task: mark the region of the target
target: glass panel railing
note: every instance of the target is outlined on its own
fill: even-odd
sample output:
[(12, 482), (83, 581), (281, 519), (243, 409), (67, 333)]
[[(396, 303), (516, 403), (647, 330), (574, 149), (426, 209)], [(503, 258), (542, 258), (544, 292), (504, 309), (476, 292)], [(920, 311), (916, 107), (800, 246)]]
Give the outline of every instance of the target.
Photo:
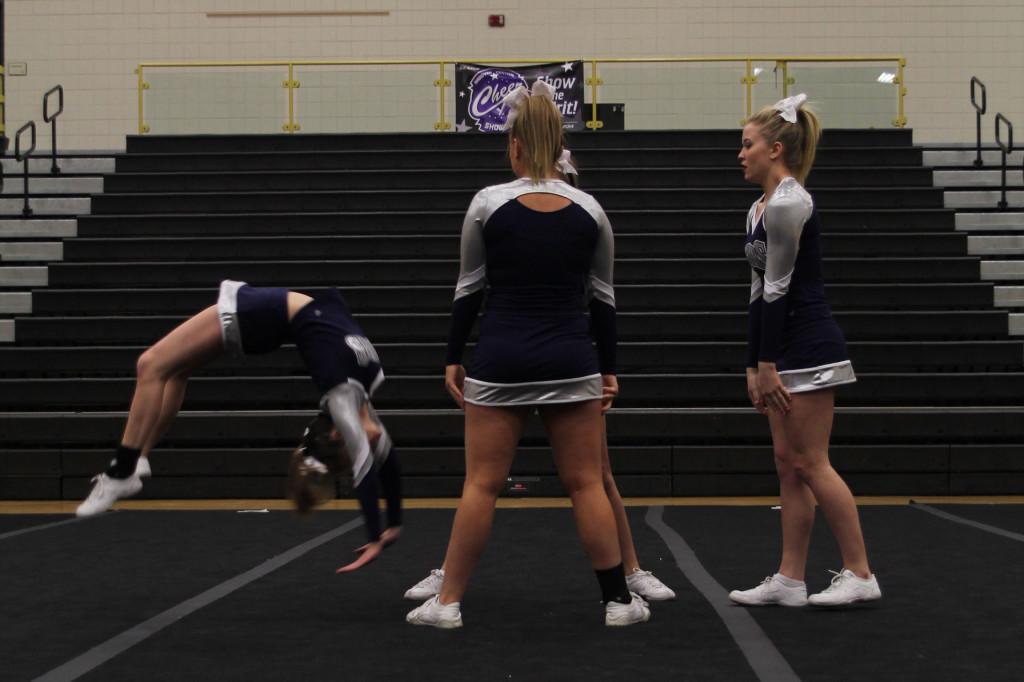
[[(752, 71), (755, 81), (751, 89), (751, 114), (755, 113), (765, 106), (773, 104), (787, 96), (785, 82), (787, 75), (785, 65), (777, 62), (764, 61), (752, 62)], [(791, 90), (789, 94), (795, 94)]]
[[(898, 116), (898, 89), (896, 64), (890, 63), (886, 64), (790, 62), (788, 68), (790, 79), (789, 94), (806, 93), (810, 104), (818, 114), (824, 126), (831, 128), (875, 128), (892, 127)], [(771, 104), (770, 100), (760, 104)]]
[[(626, 130), (690, 128), (704, 129), (737, 127), (745, 116), (745, 87), (742, 81), (746, 65), (740, 62), (598, 62), (598, 74), (602, 83), (598, 90), (598, 103), (624, 104), (624, 121)], [(591, 95), (588, 87), (587, 98)]]
[(226, 67), (155, 69), (145, 70), (144, 77), (149, 86), (144, 92), (145, 123), (152, 134), (223, 134), (230, 133), (251, 134), (280, 133), (287, 120), (287, 89), (282, 86), (287, 77), (287, 66), (249, 66), (245, 67)]
[(295, 118), (302, 133), (394, 132), (432, 132), (438, 117), (438, 88), (433, 84), (438, 78), (438, 65), (332, 65), (316, 66), (296, 65), (295, 78), (301, 85), (295, 92)]
[[(139, 131), (161, 134), (305, 132), (309, 133), (406, 132), (458, 129), (460, 122), (455, 120), (456, 97), (454, 61), (372, 60), (364, 62), (289, 62), (145, 63), (139, 66)], [(905, 60), (897, 56), (864, 56), (860, 57), (705, 57), (583, 60), (587, 83), (584, 98), (588, 104), (596, 95), (589, 81), (597, 77), (596, 100), (606, 111), (604, 129), (738, 128), (749, 114), (788, 95), (805, 91), (828, 127), (885, 127), (906, 125), (903, 108)], [(584, 119), (592, 119), (591, 107), (585, 106)]]

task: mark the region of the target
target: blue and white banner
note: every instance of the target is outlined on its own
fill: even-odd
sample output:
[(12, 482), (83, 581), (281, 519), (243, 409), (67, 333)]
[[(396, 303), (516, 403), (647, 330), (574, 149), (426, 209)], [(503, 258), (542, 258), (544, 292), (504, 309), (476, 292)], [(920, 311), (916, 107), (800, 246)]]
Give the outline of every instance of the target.
[(455, 90), (456, 100), (455, 115), (457, 132), (504, 132), (508, 111), (501, 103), (506, 94), (521, 85), (529, 89), (536, 80), (543, 80), (555, 87), (554, 101), (562, 114), (565, 129), (572, 131), (586, 129), (582, 115), (584, 92), (583, 65), (581, 60), (569, 62), (517, 67), (502, 67), (463, 63), (457, 63), (455, 67)]

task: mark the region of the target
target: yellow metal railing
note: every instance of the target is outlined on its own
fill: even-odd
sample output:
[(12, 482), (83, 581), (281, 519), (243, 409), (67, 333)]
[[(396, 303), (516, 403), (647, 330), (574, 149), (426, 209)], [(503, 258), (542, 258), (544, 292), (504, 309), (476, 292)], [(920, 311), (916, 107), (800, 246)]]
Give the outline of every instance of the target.
[(582, 61), (591, 70), (584, 84), (590, 88), (590, 116), (585, 125), (591, 129), (600, 129), (604, 123), (598, 118), (599, 88), (604, 82), (599, 75), (599, 65), (638, 64), (734, 64), (744, 69), (738, 83), (742, 85), (745, 115), (741, 124), (753, 113), (754, 86), (759, 82), (756, 63), (774, 63), (776, 75), (781, 73), (782, 97), (788, 96), (790, 87), (796, 83), (789, 68), (795, 64), (820, 64), (891, 63), (896, 69), (892, 82), (896, 87), (896, 117), (890, 121), (894, 127), (904, 127), (907, 123), (904, 102), (907, 91), (905, 84), (906, 59), (899, 55), (820, 56), (764, 56), (662, 57), (628, 58), (566, 58), (492, 59), (374, 60), (305, 60), (174, 62), (142, 62), (136, 68), (138, 95), (138, 131), (141, 135), (151, 131), (145, 117), (145, 92), (151, 88), (145, 77), (146, 70), (179, 69), (201, 69), (215, 67), (284, 67), (288, 71), (282, 87), (287, 90), (287, 119), (280, 129), (293, 134), (301, 129), (297, 118), (296, 91), (301, 85), (295, 74), (295, 67), (313, 66), (370, 67), (438, 66), (438, 76), (432, 83), (436, 89), (438, 118), (433, 125), (434, 130), (443, 131), (452, 129), (452, 123), (446, 119), (446, 90), (453, 84), (446, 74), (446, 68), (460, 62), (500, 65), (514, 65)]

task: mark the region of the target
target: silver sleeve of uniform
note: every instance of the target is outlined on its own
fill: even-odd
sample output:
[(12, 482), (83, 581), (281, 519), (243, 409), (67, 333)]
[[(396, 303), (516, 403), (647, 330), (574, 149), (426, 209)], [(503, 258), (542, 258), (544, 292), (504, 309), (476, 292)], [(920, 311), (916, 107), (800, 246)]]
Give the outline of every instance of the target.
[(813, 202), (804, 188), (793, 178), (786, 178), (778, 187), (766, 205), (764, 221), (767, 238), (767, 248), (764, 281), (764, 300), (769, 303), (779, 299), (788, 292), (799, 248), (799, 244), (803, 228), (813, 211)]
[(321, 400), (321, 409), (326, 409), (331, 416), (334, 425), (344, 443), (352, 464), (353, 485), (358, 486), (373, 466), (373, 459), (368, 438), (362, 424), (360, 413), (361, 406), (367, 401), (365, 390), (353, 383), (342, 383), (329, 390)]
[(763, 293), (763, 286), (762, 279), (755, 269), (751, 268), (751, 285), (749, 302), (752, 303), (761, 297)]
[(591, 298), (595, 298), (615, 309), (615, 297), (613, 283), (614, 249), (614, 238), (610, 222), (603, 210), (598, 207), (596, 211), (592, 211), (598, 226), (598, 238), (587, 283), (587, 293), (586, 302), (589, 302)]
[(454, 297), (457, 300), (483, 289), (486, 285), (486, 256), (483, 235), (483, 225), (487, 217), (487, 190), (482, 190), (475, 196), (468, 209), (462, 227), (460, 249), (460, 271)]

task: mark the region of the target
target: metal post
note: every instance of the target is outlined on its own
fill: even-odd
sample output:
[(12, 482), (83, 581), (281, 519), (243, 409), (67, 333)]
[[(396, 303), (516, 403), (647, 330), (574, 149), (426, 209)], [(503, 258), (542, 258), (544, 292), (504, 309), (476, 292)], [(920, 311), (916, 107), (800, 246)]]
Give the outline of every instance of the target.
[[(996, 206), (1001, 210), (1006, 210), (1008, 206), (1007, 198), (1007, 188), (1006, 173), (1007, 155), (1013, 152), (1013, 127), (1011, 122), (1001, 113), (997, 113), (995, 119), (995, 132), (996, 140), (1002, 152), (1002, 186), (1001, 199)], [(1001, 136), (1000, 121), (1005, 122), (1007, 127), (1009, 136), (1008, 142), (1004, 143)]]
[(599, 120), (597, 111), (598, 103), (598, 88), (603, 82), (598, 75), (598, 62), (595, 58), (591, 63), (591, 78), (586, 81), (586, 84), (591, 86), (591, 92), (592, 116), (591, 120), (586, 123), (586, 127), (594, 131), (596, 131), (603, 127), (603, 121)]
[[(51, 124), (51, 155), (52, 159), (51, 170), (51, 174), (59, 174), (61, 171), (57, 163), (57, 143), (56, 120), (59, 115), (63, 112), (64, 102), (63, 87), (59, 84), (45, 93), (43, 99), (43, 120)], [(49, 113), (49, 96), (54, 93), (58, 93), (58, 107), (57, 112)]]
[[(971, 104), (976, 110), (977, 144), (977, 155), (973, 165), (976, 167), (983, 167), (983, 162), (981, 144), (981, 117), (986, 113), (987, 105), (987, 94), (985, 85), (976, 77), (972, 77), (970, 83), (970, 90)], [(975, 85), (980, 86), (982, 99), (980, 106), (977, 102)]]
[[(29, 159), (36, 147), (36, 127), (34, 121), (30, 121), (17, 130), (15, 144), (15, 157), (18, 162), (23, 162), (24, 174), (24, 204), (22, 214), (25, 218), (30, 216), (34, 213), (29, 204)], [(22, 153), (21, 148), (21, 142), (22, 132), (29, 130), (31, 134), (31, 143), (28, 150)]]

